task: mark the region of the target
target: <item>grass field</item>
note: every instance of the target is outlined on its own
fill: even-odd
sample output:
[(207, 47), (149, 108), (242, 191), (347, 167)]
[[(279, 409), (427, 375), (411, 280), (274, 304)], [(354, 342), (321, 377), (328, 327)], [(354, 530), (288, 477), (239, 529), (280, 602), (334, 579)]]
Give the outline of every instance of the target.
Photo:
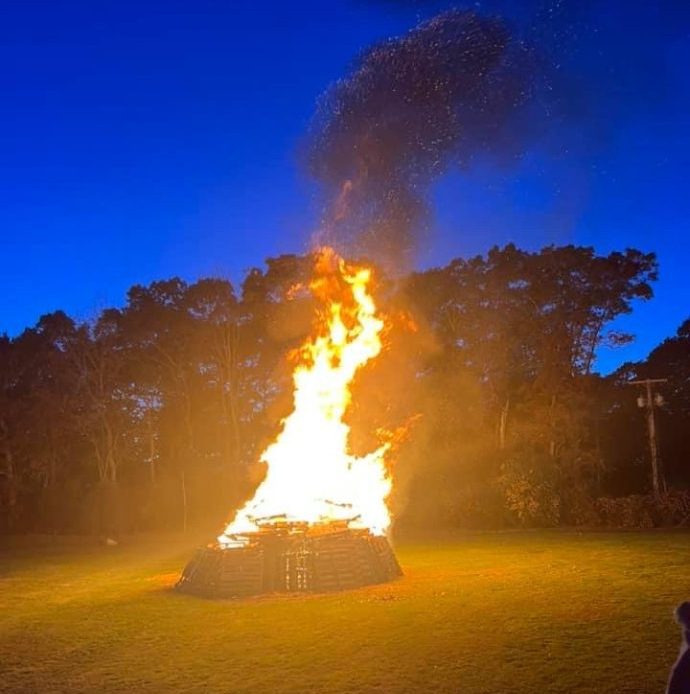
[(581, 534), (552, 532), (461, 536), (433, 542), (403, 543), (396, 549), (406, 576), (395, 583), (338, 594), (297, 597), (274, 596), (242, 601), (211, 601), (178, 594), (170, 590), (193, 545), (178, 539), (140, 540), (114, 548), (7, 543), (0, 548), (0, 692), (311, 692), (662, 692), (668, 671), (677, 654), (680, 632), (672, 620), (672, 607), (690, 596), (690, 534), (670, 533)]

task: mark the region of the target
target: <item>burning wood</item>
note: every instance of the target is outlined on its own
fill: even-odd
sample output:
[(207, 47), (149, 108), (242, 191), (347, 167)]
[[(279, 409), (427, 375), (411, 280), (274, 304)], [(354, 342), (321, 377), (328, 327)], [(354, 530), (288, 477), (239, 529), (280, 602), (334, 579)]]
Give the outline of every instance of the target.
[(257, 530), (256, 518), (283, 516), (292, 522), (306, 521), (310, 523), (357, 518), (353, 525), (384, 535), (390, 523), (386, 500), (392, 485), (383, 459), (390, 445), (386, 442), (364, 457), (353, 456), (347, 450), (349, 427), (343, 420), (351, 398), (350, 385), (359, 369), (380, 353), (381, 345), (380, 334), (384, 326), (369, 290), (371, 275), (369, 268), (350, 266), (331, 249), (326, 248), (317, 253), (314, 278), (309, 287), (322, 305), (313, 334), (297, 352), (298, 362), (293, 374), (294, 392), (294, 410), (284, 421), (282, 431), (261, 457), (267, 468), (267, 474), (252, 500), (239, 512), (218, 541), (224, 545), (229, 535)]
[(250, 595), (267, 591), (337, 590), (390, 580), (402, 573), (385, 536), (391, 521), (386, 502), (392, 486), (385, 459), (391, 445), (387, 442), (361, 458), (348, 452), (349, 427), (343, 419), (351, 399), (350, 386), (358, 370), (380, 353), (384, 321), (378, 313), (369, 289), (370, 269), (349, 265), (331, 249), (325, 247), (316, 256), (315, 276), (309, 287), (322, 305), (313, 334), (297, 352), (298, 362), (293, 373), (294, 410), (282, 423), (282, 431), (260, 458), (267, 466), (267, 473), (252, 499), (238, 512), (214, 546), (201, 549), (185, 569), (178, 585), (183, 590), (213, 596)]

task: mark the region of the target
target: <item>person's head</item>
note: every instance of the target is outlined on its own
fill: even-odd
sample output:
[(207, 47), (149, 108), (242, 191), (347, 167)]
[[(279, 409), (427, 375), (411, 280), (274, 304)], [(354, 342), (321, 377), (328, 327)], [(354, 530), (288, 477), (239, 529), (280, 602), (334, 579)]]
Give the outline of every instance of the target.
[(686, 601), (676, 607), (675, 612), (675, 616), (676, 620), (682, 628), (686, 642), (690, 643), (690, 602)]

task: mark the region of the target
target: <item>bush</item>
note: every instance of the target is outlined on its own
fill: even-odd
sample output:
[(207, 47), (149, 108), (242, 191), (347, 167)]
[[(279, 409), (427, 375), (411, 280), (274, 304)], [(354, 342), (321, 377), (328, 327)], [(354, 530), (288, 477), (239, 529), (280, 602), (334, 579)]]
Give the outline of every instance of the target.
[(672, 490), (661, 497), (656, 506), (659, 515), (660, 525), (667, 526), (678, 526), (690, 524), (690, 490)]
[(599, 524), (606, 527), (630, 528), (671, 527), (690, 524), (690, 490), (673, 490), (657, 498), (653, 494), (641, 495), (633, 495), (616, 498), (600, 498), (595, 501), (595, 508), (599, 517)]
[(650, 511), (649, 497), (640, 495), (631, 495), (626, 497), (612, 498), (599, 498), (595, 503), (595, 507), (599, 514), (599, 523), (605, 527), (628, 528), (647, 528), (654, 527), (653, 517)]
[(530, 475), (518, 471), (505, 469), (499, 480), (499, 484), (503, 492), (505, 507), (518, 522), (521, 526), (544, 527), (557, 525), (560, 517), (560, 500), (552, 484), (546, 480), (535, 479)]
[(596, 501), (589, 496), (584, 490), (577, 490), (567, 494), (564, 501), (564, 518), (562, 519), (566, 524), (578, 526), (596, 526), (601, 524), (600, 514), (596, 505)]

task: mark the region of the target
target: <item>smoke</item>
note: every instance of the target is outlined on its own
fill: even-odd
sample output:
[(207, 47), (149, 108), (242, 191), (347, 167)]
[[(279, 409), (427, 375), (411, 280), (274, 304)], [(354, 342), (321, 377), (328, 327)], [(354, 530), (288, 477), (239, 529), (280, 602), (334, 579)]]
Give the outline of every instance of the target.
[(409, 261), (428, 227), (429, 210), (426, 198), (431, 183), (452, 166), (469, 167), (478, 155), (490, 154), (507, 161), (520, 155), (528, 132), (525, 108), (535, 94), (540, 72), (537, 56), (529, 45), (515, 37), (502, 19), (481, 16), (473, 11), (451, 10), (424, 22), (401, 38), (384, 41), (366, 50), (346, 77), (332, 85), (319, 101), (307, 144), (307, 162), (311, 174), (323, 185), (327, 203), (319, 242), (329, 242), (350, 253), (369, 255), (391, 266)]

